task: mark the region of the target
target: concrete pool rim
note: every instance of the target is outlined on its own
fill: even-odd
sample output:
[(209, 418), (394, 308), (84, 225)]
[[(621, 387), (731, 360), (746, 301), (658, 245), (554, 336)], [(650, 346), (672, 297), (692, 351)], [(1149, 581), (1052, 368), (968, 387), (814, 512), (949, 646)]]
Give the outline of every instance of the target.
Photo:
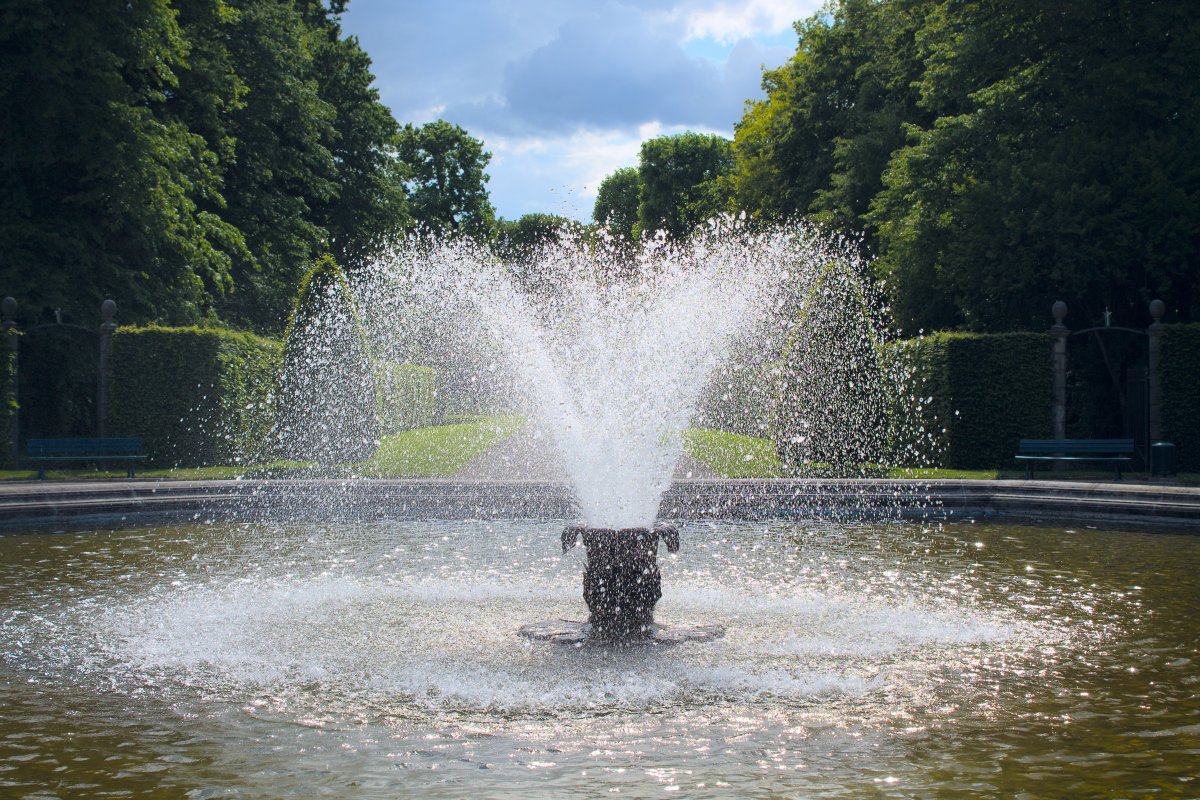
[[(13, 481), (0, 484), (0, 529), (36, 528), (73, 523), (101, 523), (158, 519), (343, 521), (395, 519), (576, 519), (577, 510), (569, 484), (531, 481), (468, 481), (449, 479), (236, 479), (228, 480), (112, 479), (100, 481)], [(676, 481), (662, 497), (660, 519), (754, 519), (787, 517), (844, 520), (873, 519), (1029, 521), (1200, 533), (1200, 488), (1159, 483), (1045, 480), (855, 479), (712, 479)]]

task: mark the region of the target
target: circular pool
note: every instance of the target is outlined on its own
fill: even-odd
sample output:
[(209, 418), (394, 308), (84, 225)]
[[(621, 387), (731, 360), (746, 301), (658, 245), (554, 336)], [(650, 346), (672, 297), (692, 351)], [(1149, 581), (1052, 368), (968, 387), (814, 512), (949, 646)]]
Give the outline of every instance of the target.
[(205, 524), (19, 532), (0, 537), (0, 785), (7, 796), (354, 797), (568, 796), (721, 797), (1197, 796), (1196, 755), (1200, 750), (1200, 537), (1096, 530), (1083, 527), (966, 524), (684, 521), (681, 553), (661, 556), (663, 596), (655, 615), (665, 623), (720, 623), (724, 639), (673, 646), (561, 647), (515, 636), (521, 624), (550, 617), (584, 618), (579, 554), (559, 552), (562, 521), (369, 522), (339, 525)]

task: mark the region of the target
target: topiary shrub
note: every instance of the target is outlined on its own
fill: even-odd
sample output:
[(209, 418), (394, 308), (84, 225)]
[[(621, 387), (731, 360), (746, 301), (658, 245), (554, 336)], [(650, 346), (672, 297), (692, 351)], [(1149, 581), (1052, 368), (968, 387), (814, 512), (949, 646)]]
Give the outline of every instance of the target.
[(144, 440), (150, 465), (177, 467), (259, 462), (266, 455), (272, 423), (272, 396), (280, 354), (280, 343), (250, 334), (217, 329), (149, 327), (134, 328), (122, 327), (113, 336), (110, 364), (110, 432), (117, 436), (141, 436)]
[(1162, 440), (1176, 444), (1176, 470), (1183, 472), (1200, 472), (1200, 325), (1184, 325), (1175, 324), (1162, 326), (1159, 368), (1162, 395), (1161, 418)]
[(802, 469), (820, 464), (849, 469), (880, 462), (885, 454), (887, 399), (879, 357), (880, 340), (861, 279), (850, 264), (832, 260), (803, 298), (776, 371), (773, 435), (781, 460)]
[(330, 255), (319, 259), (304, 278), (285, 335), (282, 367), (278, 386), (275, 437), (279, 457), (329, 466), (368, 459), (377, 446), (380, 434), (378, 401), (370, 353), (355, 299), (342, 272)]
[(399, 364), (392, 362), (382, 362), (377, 369), (377, 386), (380, 402), (380, 424), (383, 435), (390, 435), (401, 431), (424, 427), (432, 424), (434, 413), (436, 378), (438, 373), (433, 368), (408, 364)]

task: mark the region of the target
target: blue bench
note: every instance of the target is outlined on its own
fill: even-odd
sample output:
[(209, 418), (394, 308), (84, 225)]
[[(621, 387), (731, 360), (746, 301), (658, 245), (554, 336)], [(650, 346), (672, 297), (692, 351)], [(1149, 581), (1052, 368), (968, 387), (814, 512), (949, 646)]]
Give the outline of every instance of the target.
[(133, 478), (135, 462), (145, 458), (143, 440), (136, 437), (119, 438), (77, 438), (55, 439), (30, 439), (26, 446), (26, 461), (38, 465), (38, 480), (45, 480), (46, 463), (63, 462), (99, 462), (122, 461), (126, 463), (128, 477)]
[(1130, 439), (1053, 439), (1049, 440), (1031, 439), (1021, 439), (1015, 460), (1025, 463), (1025, 479), (1032, 479), (1032, 466), (1034, 461), (1084, 461), (1112, 463), (1115, 467), (1117, 481), (1121, 480), (1122, 465), (1131, 461), (1134, 450), (1134, 440)]

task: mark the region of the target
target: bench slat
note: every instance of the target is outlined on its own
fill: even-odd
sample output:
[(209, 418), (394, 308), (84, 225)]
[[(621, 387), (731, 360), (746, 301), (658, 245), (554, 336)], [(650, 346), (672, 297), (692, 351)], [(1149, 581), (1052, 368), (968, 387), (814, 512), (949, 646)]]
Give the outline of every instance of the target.
[(1026, 479), (1032, 479), (1031, 461), (1093, 461), (1114, 463), (1117, 481), (1121, 479), (1121, 465), (1132, 460), (1127, 454), (1134, 453), (1134, 439), (1063, 440), (1021, 439), (1015, 460), (1026, 462)]
[(105, 437), (100, 438), (42, 439), (29, 439), (26, 444), (26, 460), (38, 464), (38, 479), (45, 479), (45, 464), (49, 462), (94, 461), (127, 461), (127, 475), (134, 478), (134, 461), (145, 459), (143, 440), (138, 437)]

